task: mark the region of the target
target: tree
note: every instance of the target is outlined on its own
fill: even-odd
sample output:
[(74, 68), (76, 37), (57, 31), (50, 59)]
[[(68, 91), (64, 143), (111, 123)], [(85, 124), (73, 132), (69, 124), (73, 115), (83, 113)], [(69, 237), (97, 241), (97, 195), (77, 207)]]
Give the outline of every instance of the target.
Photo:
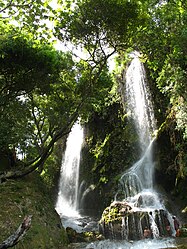
[(0, 249), (4, 249), (12, 247), (16, 245), (23, 237), (26, 233), (29, 228), (30, 228), (31, 224), (31, 220), (32, 216), (30, 215), (28, 216), (26, 216), (23, 221), (15, 232), (0, 244)]
[(30, 0), (24, 1), (26, 0), (0, 0), (0, 22), (6, 24), (14, 23), (20, 29), (33, 34), (35, 39), (39, 38), (45, 40), (51, 38), (52, 38), (52, 23), (54, 16), (53, 0), (40, 0), (34, 1)]
[[(19, 148), (19, 153), (24, 152), (24, 158), (22, 161), (26, 167), (20, 172), (9, 174), (9, 177), (15, 177), (33, 170), (43, 163), (46, 158), (50, 154), (54, 144), (60, 136), (68, 133), (71, 127), (78, 115), (78, 109), (81, 104), (81, 101), (76, 94), (76, 101), (73, 91), (76, 87), (77, 83), (75, 77), (75, 73), (72, 68), (74, 64), (69, 54), (63, 54), (54, 50), (51, 46), (33, 42), (25, 36), (20, 36), (7, 34), (5, 37), (1, 38), (0, 60), (0, 73), (1, 77), (0, 84), (1, 96), (0, 103), (1, 113), (0, 117), (1, 123), (0, 129), (2, 134), (0, 144), (1, 150), (11, 149), (12, 147)], [(63, 107), (63, 101), (65, 104)]]
[[(55, 9), (51, 7), (51, 1), (38, 1), (34, 3), (30, 1), (16, 0), (8, 2), (0, 1), (1, 35), (1, 88), (0, 107), (2, 111), (0, 118), (1, 122), (1, 135), (0, 143), (7, 148), (14, 147), (18, 140), (17, 148), (24, 152), (25, 158), (35, 162), (40, 159), (36, 156), (44, 152), (50, 143), (49, 141), (53, 141), (46, 155), (50, 152), (54, 143), (62, 134), (66, 134), (76, 118), (81, 115), (85, 120), (89, 117), (89, 113), (95, 109), (100, 109), (103, 104), (103, 99), (107, 94), (107, 90), (111, 88), (112, 82), (107, 70), (107, 62), (110, 56), (116, 53), (123, 56), (125, 50), (136, 49), (143, 53), (153, 86), (159, 109), (168, 108), (168, 113), (174, 113), (175, 127), (182, 132), (186, 140), (186, 83), (186, 51), (185, 47), (186, 41), (186, 4), (183, 0), (167, 1), (161, 2), (157, 0), (138, 1), (96, 0), (59, 1), (59, 8)], [(50, 29), (44, 19), (54, 21), (55, 26), (54, 35), (63, 42), (70, 42), (76, 46), (80, 46), (87, 52), (87, 58), (75, 63), (70, 55), (53, 51), (43, 38), (48, 36), (42, 34), (43, 30)], [(27, 26), (31, 27), (29, 35), (20, 37), (20, 29), (28, 31)], [(18, 29), (14, 27), (14, 32), (9, 21), (17, 20)], [(66, 129), (59, 129), (61, 123)], [(31, 41), (37, 37), (40, 39), (35, 42)], [(20, 111), (15, 115), (15, 109)], [(26, 150), (27, 144), (31, 145)], [(20, 131), (24, 131), (25, 137)], [(163, 115), (163, 120), (167, 117)]]
[(67, 5), (57, 14), (57, 24), (55, 27), (55, 35), (60, 40), (70, 41), (76, 45), (80, 45), (84, 47), (88, 53), (88, 61), (92, 64), (97, 64), (107, 59), (117, 51), (124, 50), (128, 48), (132, 38), (139, 26), (141, 26), (144, 21), (144, 16), (141, 15), (139, 1), (133, 1), (99, 0), (94, 1), (90, 0), (88, 1), (77, 1), (75, 6), (71, 7), (71, 2), (67, 1)]
[[(68, 134), (72, 126), (79, 116), (83, 116), (89, 106), (93, 106), (94, 100), (101, 99), (104, 95), (108, 94), (108, 90), (111, 86), (111, 80), (107, 82), (105, 79), (108, 74), (105, 69), (105, 78), (98, 75), (98, 71), (92, 72), (91, 79), (87, 66), (82, 62), (75, 63), (69, 53), (56, 52), (51, 45), (45, 44), (41, 41), (33, 41), (32, 36), (27, 36), (24, 34), (18, 34), (17, 30), (1, 37), (0, 54), (0, 88), (1, 94), (0, 103), (1, 113), (0, 117), (1, 123), (0, 127), (1, 133), (0, 146), (1, 150), (8, 150), (15, 148), (22, 157), (17, 168), (6, 173), (1, 174), (1, 181), (10, 178), (16, 178), (29, 173), (38, 168), (42, 169), (44, 162), (52, 152), (54, 144), (63, 136)], [(93, 85), (93, 78), (97, 78)], [(105, 85), (100, 84), (105, 81)], [(106, 88), (106, 91), (101, 90)]]

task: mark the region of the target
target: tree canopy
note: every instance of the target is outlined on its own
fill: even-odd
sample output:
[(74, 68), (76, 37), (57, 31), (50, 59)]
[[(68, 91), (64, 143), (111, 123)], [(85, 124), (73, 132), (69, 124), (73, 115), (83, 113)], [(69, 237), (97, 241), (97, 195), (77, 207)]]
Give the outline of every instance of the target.
[[(184, 153), (186, 147), (187, 129), (186, 123), (187, 117), (186, 100), (187, 102), (186, 70), (187, 10), (186, 1), (180, 0), (165, 1), (155, 0), (126, 0), (122, 1), (116, 0), (103, 0), (51, 1), (47, 0), (33, 1), (16, 0), (4, 1), (0, 0), (0, 86), (0, 122), (0, 147), (1, 151), (15, 148), (23, 154), (21, 159), (25, 169), (24, 174), (41, 166), (49, 155), (57, 140), (68, 133), (72, 125), (79, 116), (85, 121), (89, 119), (89, 115), (93, 112), (102, 110), (107, 104), (115, 78), (108, 71), (107, 64), (110, 57), (115, 54), (118, 56), (118, 61), (123, 61), (127, 52), (137, 50), (141, 53), (149, 74), (158, 115), (162, 116), (159, 125), (168, 124), (166, 126), (172, 123), (173, 131), (172, 138), (181, 137), (175, 145), (178, 155), (183, 155), (182, 159), (183, 165), (180, 175), (186, 175), (187, 169)], [(76, 47), (80, 47), (86, 52), (86, 58), (77, 60), (71, 52), (61, 52), (55, 50), (53, 41), (59, 39), (64, 45), (68, 43)]]
[(96, 87), (92, 86), (86, 72), (84, 63), (80, 62), (78, 63), (74, 62), (70, 54), (56, 51), (52, 46), (39, 41), (35, 41), (29, 37), (14, 30), (1, 37), (0, 55), (0, 73), (1, 77), (0, 84), (1, 93), (0, 102), (1, 113), (0, 115), (1, 125), (0, 129), (1, 133), (0, 146), (1, 151), (5, 152), (9, 150), (16, 149), (21, 161), (24, 166), (24, 170), (19, 171), (15, 174), (2, 176), (2, 178), (18, 177), (42, 166), (44, 162), (51, 152), (56, 141), (63, 136), (68, 134), (73, 124), (81, 113), (84, 105), (93, 105), (94, 101), (90, 102), (90, 98), (95, 98), (96, 103), (107, 93), (106, 89), (112, 85), (106, 81), (107, 73), (102, 73), (103, 76), (98, 79), (97, 89), (103, 82), (102, 93), (96, 97)]

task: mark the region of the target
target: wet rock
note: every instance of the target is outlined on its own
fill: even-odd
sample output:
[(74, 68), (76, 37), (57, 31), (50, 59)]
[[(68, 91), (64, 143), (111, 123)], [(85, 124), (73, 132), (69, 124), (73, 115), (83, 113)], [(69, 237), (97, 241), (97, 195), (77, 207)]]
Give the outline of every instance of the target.
[(88, 242), (103, 240), (104, 238), (102, 234), (98, 234), (100, 233), (94, 231), (90, 232), (82, 232), (80, 233), (73, 229), (74, 228), (68, 227), (67, 226), (66, 231), (68, 237), (69, 243), (73, 243)]
[(116, 239), (123, 240), (121, 239), (130, 240), (137, 240), (145, 238), (145, 229), (150, 230), (150, 236), (148, 236), (152, 238), (165, 237), (171, 236), (171, 232), (170, 225), (167, 215), (166, 211), (161, 209), (159, 210), (153, 210), (151, 213), (145, 210), (137, 209), (132, 208), (127, 202), (114, 202), (104, 210), (101, 220), (99, 222), (99, 231), (103, 234), (106, 239)]

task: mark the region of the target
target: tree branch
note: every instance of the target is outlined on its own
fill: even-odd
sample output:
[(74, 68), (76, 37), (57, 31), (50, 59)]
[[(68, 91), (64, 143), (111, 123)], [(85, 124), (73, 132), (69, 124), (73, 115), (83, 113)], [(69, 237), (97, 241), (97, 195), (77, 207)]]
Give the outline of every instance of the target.
[(22, 223), (15, 232), (0, 244), (0, 249), (5, 249), (11, 247), (12, 247), (18, 243), (23, 237), (26, 233), (28, 229), (29, 229), (31, 225), (31, 221), (32, 215), (29, 215), (25, 217)]
[(13, 1), (14, 0), (12, 0), (6, 5), (8, 6), (5, 6), (2, 10), (1, 8), (0, 13), (4, 11), (12, 5)]
[(80, 103), (75, 111), (72, 115), (67, 122), (66, 126), (62, 128), (58, 131), (54, 135), (49, 143), (41, 154), (35, 159), (31, 162), (27, 164), (25, 164), (25, 167), (20, 169), (15, 170), (17, 171), (12, 171), (4, 172), (1, 174), (0, 175), (0, 183), (1, 183), (9, 179), (17, 179), (29, 174), (41, 166), (46, 160), (52, 152), (54, 144), (62, 137), (68, 134), (70, 131), (73, 125), (77, 119), (79, 115), (79, 110), (81, 107), (83, 103)]

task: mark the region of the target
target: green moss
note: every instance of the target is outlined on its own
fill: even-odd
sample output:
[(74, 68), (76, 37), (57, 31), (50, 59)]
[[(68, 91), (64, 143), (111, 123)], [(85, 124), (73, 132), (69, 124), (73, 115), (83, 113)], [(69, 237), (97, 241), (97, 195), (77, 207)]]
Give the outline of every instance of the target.
[(64, 229), (60, 228), (60, 219), (54, 208), (54, 204), (53, 204), (47, 191), (46, 190), (44, 185), (37, 173), (26, 177), (23, 179), (15, 181), (9, 181), (2, 184), (1, 183), (0, 192), (0, 242), (1, 242), (15, 232), (25, 216), (26, 215), (32, 215), (32, 219), (31, 226), (23, 238), (14, 248), (19, 249), (25, 248), (44, 249), (59, 249), (66, 248), (67, 240), (66, 234)]
[(116, 207), (107, 207), (103, 213), (102, 217), (100, 221), (101, 222), (103, 222), (104, 220), (105, 224), (107, 224), (111, 222), (113, 223), (121, 221), (121, 216), (119, 214), (119, 209)]

